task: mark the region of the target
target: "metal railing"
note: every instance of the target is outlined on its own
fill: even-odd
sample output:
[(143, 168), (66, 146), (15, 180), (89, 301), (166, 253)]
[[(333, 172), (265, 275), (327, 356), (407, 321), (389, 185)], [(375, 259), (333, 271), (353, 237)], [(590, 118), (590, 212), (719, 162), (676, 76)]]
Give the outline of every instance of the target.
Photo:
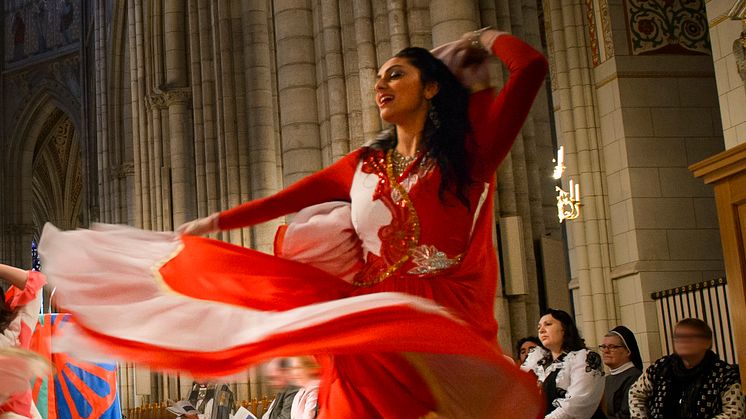
[(658, 316), (660, 337), (664, 354), (673, 354), (673, 328), (677, 322), (685, 318), (697, 318), (706, 322), (713, 329), (713, 345), (712, 350), (723, 360), (732, 364), (736, 363), (736, 357), (737, 351), (732, 332), (732, 320), (730, 316), (727, 283), (725, 277), (712, 280), (652, 293), (651, 298), (656, 301)]

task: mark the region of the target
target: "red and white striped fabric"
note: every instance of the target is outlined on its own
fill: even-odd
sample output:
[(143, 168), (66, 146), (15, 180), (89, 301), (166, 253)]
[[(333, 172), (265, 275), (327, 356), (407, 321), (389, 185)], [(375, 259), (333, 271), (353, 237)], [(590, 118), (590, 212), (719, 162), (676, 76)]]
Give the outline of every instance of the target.
[(39, 250), (48, 280), (56, 289), (57, 306), (74, 314), (76, 325), (55, 344), (55, 348), (89, 360), (116, 359), (134, 361), (163, 371), (187, 371), (196, 376), (211, 377), (231, 375), (274, 357), (300, 355), (332, 356), (402, 353), (419, 372), (437, 401), (439, 413), (455, 418), (492, 418), (497, 417), (536, 418), (542, 410), (534, 379), (520, 371), (501, 355), (496, 345), (483, 339), (447, 310), (429, 300), (401, 293), (389, 292), (350, 297), (353, 285), (311, 266), (205, 238), (146, 231), (123, 226), (97, 225), (91, 230), (61, 231), (49, 224), (45, 227)]

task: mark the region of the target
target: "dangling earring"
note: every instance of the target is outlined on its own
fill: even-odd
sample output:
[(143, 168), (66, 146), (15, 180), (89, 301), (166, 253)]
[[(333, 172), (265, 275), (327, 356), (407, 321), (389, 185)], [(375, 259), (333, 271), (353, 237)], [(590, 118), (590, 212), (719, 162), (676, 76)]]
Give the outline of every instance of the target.
[(429, 118), (431, 121), (436, 130), (440, 128), (441, 122), (438, 113), (434, 104), (431, 104), (428, 114)]

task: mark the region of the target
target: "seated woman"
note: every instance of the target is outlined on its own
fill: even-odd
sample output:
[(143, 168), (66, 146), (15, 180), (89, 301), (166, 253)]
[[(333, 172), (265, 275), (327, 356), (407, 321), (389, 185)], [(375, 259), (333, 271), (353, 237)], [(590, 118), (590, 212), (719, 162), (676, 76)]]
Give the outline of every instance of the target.
[[(37, 323), (41, 305), (38, 294), (46, 282), (41, 272), (27, 271), (0, 263), (0, 279), (10, 283), (10, 288), (0, 297), (0, 348), (15, 348), (28, 349), (34, 329)], [(8, 418), (24, 418), (41, 417), (33, 404), (30, 386), (27, 390), (13, 395), (0, 406), (0, 417), (4, 419)]]
[(642, 361), (639, 349), (633, 332), (625, 326), (617, 326), (606, 334), (599, 346), (604, 364), (610, 369), (610, 373), (606, 376), (603, 408), (604, 408), (607, 418), (612, 419), (630, 418), (629, 399), (629, 392), (630, 388), (642, 373)]
[(600, 356), (596, 353), (587, 349), (571, 316), (562, 310), (549, 309), (540, 319), (538, 327), (538, 334), (544, 348), (535, 346), (520, 369), (533, 372), (537, 377), (547, 401), (545, 415), (546, 419), (571, 419), (603, 418), (599, 406), (604, 389), (603, 367)]

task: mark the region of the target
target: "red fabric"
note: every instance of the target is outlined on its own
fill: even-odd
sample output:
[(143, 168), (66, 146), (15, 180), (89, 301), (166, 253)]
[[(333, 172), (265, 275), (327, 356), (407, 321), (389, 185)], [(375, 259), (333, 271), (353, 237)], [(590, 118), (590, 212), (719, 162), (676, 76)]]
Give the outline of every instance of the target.
[(283, 215), (299, 211), (304, 208), (321, 203), (333, 201), (350, 201), (349, 192), (354, 172), (360, 158), (362, 149), (358, 149), (349, 154), (323, 170), (304, 178), (287, 188), (271, 196), (247, 202), (228, 210), (221, 212), (218, 223), (220, 229), (227, 230), (256, 224), (271, 220)]
[(15, 309), (27, 304), (37, 298), (39, 290), (41, 290), (46, 283), (44, 275), (37, 271), (28, 271), (28, 275), (26, 283), (23, 290), (19, 289), (12, 285), (5, 294), (6, 302), (10, 309)]

